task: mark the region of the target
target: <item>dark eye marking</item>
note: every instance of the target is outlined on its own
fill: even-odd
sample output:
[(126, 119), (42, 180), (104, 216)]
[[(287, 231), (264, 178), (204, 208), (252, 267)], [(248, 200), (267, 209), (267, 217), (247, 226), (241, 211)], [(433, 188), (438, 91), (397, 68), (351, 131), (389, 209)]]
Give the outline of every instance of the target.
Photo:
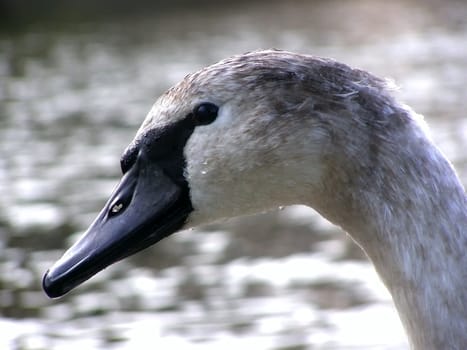
[(124, 152), (120, 160), (120, 164), (123, 175), (124, 174), (133, 166), (136, 161), (139, 150), (139, 145), (137, 144), (131, 144)]
[[(149, 130), (132, 143), (124, 152), (120, 160), (121, 168), (123, 175), (133, 167), (137, 160), (139, 151), (144, 148), (150, 159), (158, 162), (164, 170), (174, 178), (179, 180), (183, 178), (183, 171), (185, 164), (183, 150), (187, 141), (196, 126), (207, 125), (213, 122), (218, 116), (219, 107), (213, 103), (207, 102), (203, 102), (196, 106), (185, 118), (163, 127)], [(119, 210), (119, 206), (115, 206), (115, 213)]]
[(187, 142), (194, 130), (195, 126), (192, 119), (187, 117), (170, 124), (163, 127), (149, 130), (142, 135), (140, 139), (139, 148), (143, 149), (148, 158), (146, 161), (155, 162), (164, 172), (173, 181), (178, 184), (185, 184), (183, 173), (185, 166), (185, 160), (183, 152)]
[(193, 110), (192, 115), (195, 125), (206, 125), (211, 123), (217, 118), (219, 107), (213, 103), (205, 102), (196, 106)]

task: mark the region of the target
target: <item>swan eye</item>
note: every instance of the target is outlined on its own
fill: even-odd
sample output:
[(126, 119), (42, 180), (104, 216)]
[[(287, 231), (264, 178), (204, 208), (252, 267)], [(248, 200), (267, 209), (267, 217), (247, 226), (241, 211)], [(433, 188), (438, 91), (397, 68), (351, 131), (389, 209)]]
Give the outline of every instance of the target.
[(206, 125), (212, 123), (217, 117), (219, 108), (215, 104), (209, 103), (202, 103), (193, 109), (193, 118), (195, 122), (196, 125)]

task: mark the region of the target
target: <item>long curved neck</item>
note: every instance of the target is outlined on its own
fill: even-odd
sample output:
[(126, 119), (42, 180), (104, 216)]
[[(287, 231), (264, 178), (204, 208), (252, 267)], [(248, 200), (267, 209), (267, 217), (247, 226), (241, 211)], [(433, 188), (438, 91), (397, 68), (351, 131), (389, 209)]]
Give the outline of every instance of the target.
[[(464, 191), (451, 167), (439, 154), (437, 161), (438, 169), (427, 170), (423, 179), (412, 178), (409, 185), (401, 188), (401, 196), (398, 201), (382, 204), (378, 209), (375, 196), (368, 196), (367, 201), (375, 201), (373, 208), (374, 227), (373, 236), (370, 240), (360, 238), (362, 234), (354, 233), (355, 237), (365, 250), (390, 291), (414, 349), (462, 349), (467, 343), (467, 238), (467, 201)], [(372, 232), (361, 231), (368, 237)]]
[[(359, 178), (343, 173), (342, 169), (331, 165), (323, 188), (323, 192), (312, 205), (326, 217), (342, 226), (366, 252), (391, 293), (409, 337), (412, 349), (464, 349), (467, 342), (467, 199), (464, 189), (450, 164), (433, 144), (424, 135), (420, 130), (415, 130), (413, 135), (406, 135), (408, 144), (397, 147), (397, 142), (382, 150), (378, 158), (367, 161), (356, 158), (354, 171), (366, 174)], [(340, 177), (340, 183), (335, 177)]]

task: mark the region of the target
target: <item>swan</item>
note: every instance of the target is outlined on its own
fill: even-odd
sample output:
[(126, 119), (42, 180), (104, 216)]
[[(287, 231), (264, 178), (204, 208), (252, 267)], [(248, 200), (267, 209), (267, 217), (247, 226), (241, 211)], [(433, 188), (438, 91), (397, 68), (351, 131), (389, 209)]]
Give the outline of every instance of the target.
[(394, 98), (386, 81), (333, 60), (277, 50), (264, 50), (234, 56), (187, 76), (158, 99), (121, 157), (122, 178), (102, 210), (86, 232), (44, 275), (43, 288), (49, 297), (59, 297), (111, 264), (153, 244), (176, 231), (225, 218), (260, 212), (281, 206), (295, 204), (308, 205), (350, 234), (354, 241), (362, 247), (391, 294), (413, 349), (466, 349), (467, 342), (467, 195), (452, 166), (431, 140), (422, 117)]

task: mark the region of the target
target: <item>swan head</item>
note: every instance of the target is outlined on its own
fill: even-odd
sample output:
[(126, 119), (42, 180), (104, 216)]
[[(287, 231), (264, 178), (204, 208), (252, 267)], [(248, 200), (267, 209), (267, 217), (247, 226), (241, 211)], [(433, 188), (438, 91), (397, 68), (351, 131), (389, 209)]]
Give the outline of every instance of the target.
[(44, 276), (44, 289), (50, 297), (62, 295), (109, 265), (151, 245), (182, 228), (195, 226), (223, 218), (259, 212), (283, 205), (307, 204), (324, 209), (340, 205), (329, 197), (345, 196), (345, 187), (358, 180), (352, 177), (355, 159), (369, 152), (359, 152), (359, 148), (368, 147), (376, 154), (379, 140), (365, 132), (368, 128), (379, 129), (383, 123), (401, 128), (402, 118), (391, 118), (394, 102), (385, 87), (385, 82), (367, 73), (330, 60), (281, 51), (269, 50), (234, 56), (190, 75), (159, 98), (151, 109), (134, 139), (121, 157), (122, 179), (102, 211), (87, 231)]

